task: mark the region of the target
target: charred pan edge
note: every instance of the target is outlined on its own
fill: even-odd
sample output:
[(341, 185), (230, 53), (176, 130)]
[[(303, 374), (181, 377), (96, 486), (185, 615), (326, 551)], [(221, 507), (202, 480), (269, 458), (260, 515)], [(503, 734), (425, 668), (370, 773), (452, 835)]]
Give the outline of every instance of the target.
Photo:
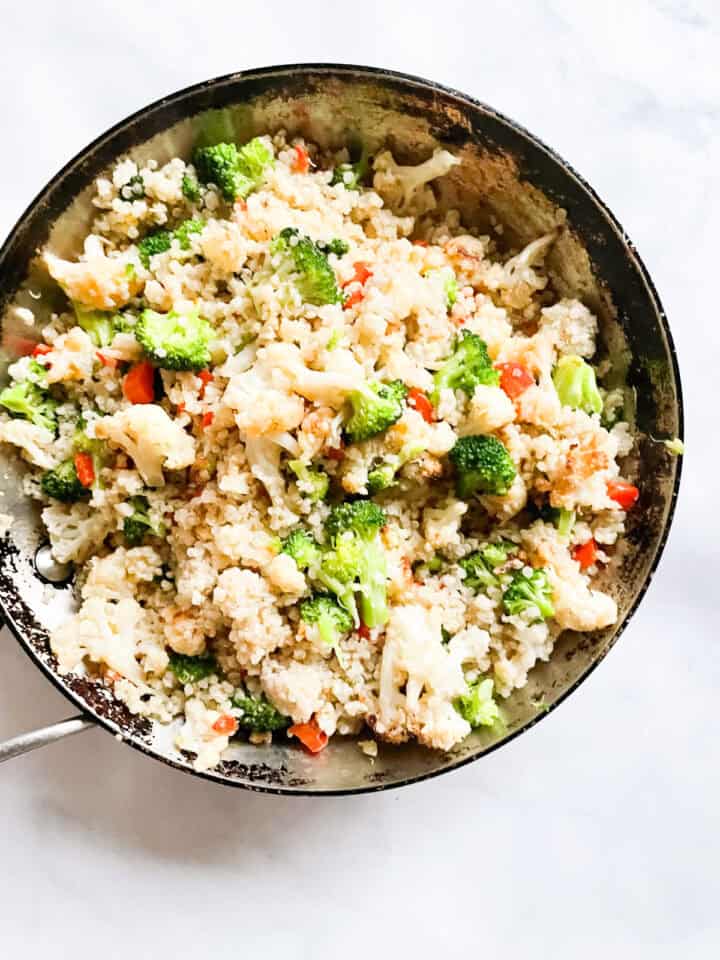
[[(484, 142), (501, 147), (519, 136), (531, 149), (539, 165), (522, 167), (519, 175), (564, 208), (572, 198), (583, 206), (571, 205), (570, 218), (574, 228), (580, 228), (592, 262), (604, 264), (600, 276), (611, 280), (615, 270), (604, 254), (603, 232), (611, 231), (623, 247), (626, 258), (640, 279), (664, 337), (671, 366), (679, 436), (683, 436), (683, 402), (677, 355), (664, 310), (646, 267), (619, 222), (588, 183), (566, 161), (526, 129), (480, 101), (440, 84), (400, 72), (362, 66), (313, 63), (275, 66), (230, 74), (194, 85), (152, 103), (119, 122), (83, 149), (50, 180), (23, 212), (0, 250), (0, 266), (5, 280), (0, 295), (0, 311), (24, 279), (28, 258), (19, 256), (15, 263), (7, 263), (18, 247), (34, 250), (45, 242), (49, 226), (67, 205), (68, 199), (85, 188), (91, 159), (102, 156), (103, 164), (190, 115), (238, 102), (237, 89), (242, 87), (242, 99), (251, 99), (269, 90), (278, 76), (301, 89), (327, 77), (366, 79), (401, 94), (439, 95), (451, 107), (456, 104), (459, 114), (478, 112), (494, 131), (483, 135)], [(61, 693), (102, 726), (138, 750), (177, 769), (219, 783), (276, 795), (317, 796), (360, 794), (404, 786), (455, 770), (489, 753), (528, 730), (567, 698), (591, 673), (622, 634), (646, 592), (663, 553), (672, 523), (682, 470), (681, 459), (675, 462), (673, 487), (665, 508), (666, 516), (647, 575), (621, 625), (585, 671), (545, 710), (486, 748), (442, 767), (389, 783), (382, 782), (385, 775), (368, 772), (364, 785), (342, 789), (307, 789), (308, 781), (285, 776), (287, 768), (271, 769), (265, 764), (244, 765), (231, 760), (222, 764), (217, 772), (199, 772), (152, 749), (146, 723), (125, 717), (110, 696), (100, 696), (99, 685), (80, 679), (63, 679), (55, 672), (51, 655), (42, 656), (36, 647), (41, 630), (21, 601), (10, 578), (0, 574), (0, 607), (7, 624), (23, 649)], [(474, 131), (449, 119), (441, 137), (451, 144), (472, 139)], [(22, 561), (10, 540), (0, 541), (0, 568)], [(44, 214), (33, 223), (33, 215), (40, 211)], [(102, 152), (106, 146), (113, 146), (106, 157)], [(568, 195), (568, 179), (574, 195)]]

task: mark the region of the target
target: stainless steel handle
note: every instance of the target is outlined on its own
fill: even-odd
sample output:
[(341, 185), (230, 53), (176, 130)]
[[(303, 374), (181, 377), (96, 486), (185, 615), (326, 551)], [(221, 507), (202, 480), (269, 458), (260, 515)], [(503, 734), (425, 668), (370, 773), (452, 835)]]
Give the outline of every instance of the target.
[(0, 743), (0, 762), (8, 760), (96, 726), (96, 722), (80, 715), (59, 722), (15, 737)]

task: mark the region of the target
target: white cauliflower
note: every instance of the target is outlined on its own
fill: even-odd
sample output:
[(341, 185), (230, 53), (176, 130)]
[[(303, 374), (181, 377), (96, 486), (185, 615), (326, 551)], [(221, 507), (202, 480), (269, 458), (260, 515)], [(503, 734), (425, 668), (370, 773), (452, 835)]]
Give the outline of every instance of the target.
[(222, 715), (219, 711), (207, 707), (200, 699), (192, 698), (185, 701), (184, 709), (185, 719), (182, 727), (174, 742), (178, 749), (187, 751), (197, 754), (193, 764), (194, 769), (201, 771), (215, 767), (229, 743), (229, 735), (217, 731), (214, 726)]
[(321, 710), (325, 702), (324, 689), (332, 683), (333, 676), (322, 663), (303, 663), (292, 660), (287, 664), (280, 663), (268, 657), (262, 662), (261, 681), (264, 691), (281, 713), (291, 717), (294, 723), (308, 722), (314, 714)]
[(163, 469), (179, 469), (191, 465), (195, 458), (195, 441), (178, 423), (170, 418), (163, 408), (155, 404), (135, 404), (113, 415), (95, 421), (95, 436), (122, 448), (134, 461), (138, 471), (148, 486), (164, 486)]
[(422, 606), (404, 605), (391, 608), (381, 661), (378, 713), (374, 721), (375, 730), (378, 735), (393, 742), (403, 742), (411, 733), (424, 745), (439, 749), (447, 750), (470, 734), (471, 727), (454, 708), (453, 702), (456, 697), (466, 692), (467, 687), (461, 665), (443, 645), (440, 620)]
[(263, 350), (264, 361), (280, 374), (286, 377), (292, 390), (309, 400), (324, 404), (338, 409), (343, 403), (348, 393), (363, 388), (366, 378), (363, 368), (354, 358), (351, 351), (339, 348), (329, 353), (324, 371), (311, 370), (305, 365), (298, 347), (289, 343), (273, 343)]
[(53, 448), (55, 444), (55, 439), (51, 431), (46, 428), (21, 419), (14, 419), (4, 422), (0, 422), (0, 442), (10, 443), (20, 448), (29, 462), (45, 470), (53, 469), (58, 464), (58, 459)]
[(79, 327), (73, 327), (70, 331), (57, 338), (52, 345), (52, 350), (46, 355), (47, 367), (47, 383), (53, 383), (91, 379), (96, 361), (96, 347), (88, 334)]
[(298, 568), (295, 562), (288, 554), (280, 553), (264, 569), (264, 575), (279, 592), (290, 595), (299, 596), (303, 594), (307, 588), (305, 576)]
[(267, 438), (247, 438), (245, 446), (246, 457), (252, 473), (264, 486), (272, 502), (270, 514), (271, 526), (275, 529), (283, 529), (293, 525), (299, 519), (288, 499), (287, 482), (280, 468), (281, 445)]
[(480, 434), (486, 434), (491, 433), (505, 426), (515, 419), (515, 407), (509, 397), (499, 386), (480, 385), (476, 386), (468, 407), (467, 415), (461, 422), (458, 429), (459, 435)]
[(114, 516), (111, 511), (97, 509), (84, 502), (72, 504), (54, 503), (42, 510), (42, 520), (48, 532), (53, 556), (60, 563), (74, 562), (83, 563), (91, 553), (99, 548), (107, 535), (115, 526)]
[(551, 307), (542, 308), (538, 333), (548, 339), (559, 355), (576, 355), (587, 358), (591, 357), (595, 352), (595, 342), (598, 328), (597, 319), (581, 302), (573, 299), (563, 299)]
[(142, 284), (136, 270), (128, 270), (128, 264), (132, 262), (125, 256), (115, 258), (106, 256), (101, 238), (91, 235), (85, 240), (83, 260), (76, 263), (66, 261), (46, 251), (42, 257), (50, 274), (60, 285), (70, 298), (94, 309), (110, 310), (122, 307), (138, 292)]
[(141, 582), (150, 582), (162, 572), (162, 559), (153, 547), (138, 547), (127, 550), (120, 546), (111, 553), (103, 557), (96, 556), (91, 559), (88, 565), (88, 575), (82, 588), (82, 597), (87, 600), (92, 597), (98, 597), (104, 600), (119, 600), (125, 597), (132, 597), (136, 585)]
[(464, 515), (468, 509), (468, 504), (452, 497), (446, 499), (437, 507), (426, 507), (423, 513), (423, 531), (426, 541), (436, 550), (441, 551), (445, 548), (457, 546), (461, 543), (460, 526)]
[(222, 402), (234, 411), (237, 425), (243, 435), (253, 437), (293, 430), (299, 426), (304, 417), (305, 405), (302, 397), (288, 389), (288, 378), (266, 361), (266, 350), (259, 350), (255, 364), (251, 368), (232, 377), (227, 385)]
[(58, 659), (59, 669), (62, 674), (77, 670), (86, 656), (95, 663), (103, 663), (129, 680), (141, 682), (144, 676), (137, 658), (140, 654), (139, 645), (146, 636), (147, 626), (143, 609), (133, 598), (125, 597), (115, 602), (94, 595), (83, 603), (77, 614), (53, 632), (50, 639), (51, 649)]
[(435, 204), (432, 190), (420, 190), (432, 180), (445, 175), (460, 161), (448, 151), (438, 148), (427, 161), (413, 166), (402, 166), (397, 164), (389, 151), (382, 151), (376, 157), (373, 165), (375, 172), (372, 186), (399, 212), (408, 211), (411, 206), (417, 212), (425, 212), (434, 208)]

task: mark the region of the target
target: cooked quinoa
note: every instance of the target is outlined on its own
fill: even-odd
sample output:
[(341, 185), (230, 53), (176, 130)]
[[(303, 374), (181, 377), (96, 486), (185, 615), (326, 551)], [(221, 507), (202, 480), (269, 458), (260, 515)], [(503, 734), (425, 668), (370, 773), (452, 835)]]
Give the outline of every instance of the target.
[(548, 659), (562, 630), (593, 631), (616, 621), (616, 602), (592, 584), (616, 543), (638, 490), (620, 478), (619, 460), (633, 445), (628, 425), (617, 419), (617, 398), (595, 382), (597, 320), (581, 301), (556, 298), (542, 266), (555, 234), (501, 255), (495, 239), (464, 226), (459, 211), (439, 213), (432, 184), (458, 161), (442, 149), (418, 167), (399, 167), (387, 150), (353, 165), (348, 153), (330, 155), (281, 133), (243, 145), (215, 145), (161, 165), (124, 159), (95, 184), (96, 217), (77, 263), (43, 251), (45, 266), (69, 298), (66, 311), (53, 316), (34, 352), (10, 367), (11, 384), (0, 396), (0, 440), (15, 445), (29, 464), (25, 491), (40, 502), (56, 560), (76, 564), (79, 609), (50, 639), (61, 672), (85, 672), (107, 683), (131, 711), (179, 727), (176, 743), (203, 770), (218, 764), (233, 735), (261, 744), (291, 735), (315, 752), (334, 735), (359, 735), (360, 748), (373, 757), (379, 740), (450, 750), (478, 726), (496, 723), (505, 697), (524, 685), (535, 662)]

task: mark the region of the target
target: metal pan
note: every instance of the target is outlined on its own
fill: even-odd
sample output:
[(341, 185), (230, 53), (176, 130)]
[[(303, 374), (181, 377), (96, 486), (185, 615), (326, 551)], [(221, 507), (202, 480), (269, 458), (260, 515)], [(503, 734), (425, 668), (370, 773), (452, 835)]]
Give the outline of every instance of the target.
[[(377, 760), (372, 764), (352, 740), (334, 740), (322, 754), (312, 758), (292, 744), (275, 744), (265, 749), (237, 743), (217, 769), (199, 775), (222, 784), (284, 794), (349, 794), (404, 785), (455, 769), (491, 751), (530, 727), (574, 690), (611, 648), (644, 595), (666, 541), (679, 485), (680, 465), (652, 437), (682, 436), (682, 401), (677, 361), (664, 311), (642, 261), (614, 216), (568, 164), (523, 128), (466, 95), (411, 76), (365, 67), (314, 64), (271, 67), (211, 80), (162, 99), (118, 124), (86, 148), (52, 179), (23, 214), (0, 251), (0, 309), (4, 315), (2, 372), (17, 352), (18, 339), (34, 336), (4, 309), (20, 289), (22, 298), (47, 288), (46, 276), (33, 262), (38, 249), (48, 241), (60, 255), (76, 256), (91, 217), (90, 184), (122, 154), (161, 160), (188, 153), (199, 128), (209, 123), (238, 141), (283, 127), (327, 146), (362, 141), (374, 148), (387, 143), (404, 163), (425, 159), (438, 144), (449, 148), (464, 160), (443, 183), (439, 204), (462, 209), (466, 220), (480, 224), (495, 216), (504, 226), (509, 242), (526, 242), (556, 226), (561, 230), (548, 264), (556, 292), (581, 298), (600, 318), (602, 349), (608, 353), (617, 383), (626, 382), (635, 399), (639, 441), (625, 472), (637, 479), (643, 492), (638, 507), (630, 514), (626, 538), (603, 578), (620, 606), (619, 624), (593, 635), (564, 634), (549, 663), (536, 667), (526, 688), (513, 694), (505, 706), (506, 730), (475, 733), (449, 755), (417, 748), (381, 746)], [(78, 676), (60, 676), (47, 644), (48, 629), (68, 614), (73, 599), (68, 583), (50, 586), (38, 570), (35, 557), (44, 540), (36, 508), (19, 493), (20, 464), (3, 449), (0, 480), (2, 510), (15, 518), (10, 534), (0, 544), (0, 601), (6, 622), (30, 658), (79, 710), (78, 717), (0, 746), (0, 760), (97, 724), (132, 746), (183, 771), (193, 772), (190, 758), (175, 751), (172, 731), (131, 715), (102, 683)]]

